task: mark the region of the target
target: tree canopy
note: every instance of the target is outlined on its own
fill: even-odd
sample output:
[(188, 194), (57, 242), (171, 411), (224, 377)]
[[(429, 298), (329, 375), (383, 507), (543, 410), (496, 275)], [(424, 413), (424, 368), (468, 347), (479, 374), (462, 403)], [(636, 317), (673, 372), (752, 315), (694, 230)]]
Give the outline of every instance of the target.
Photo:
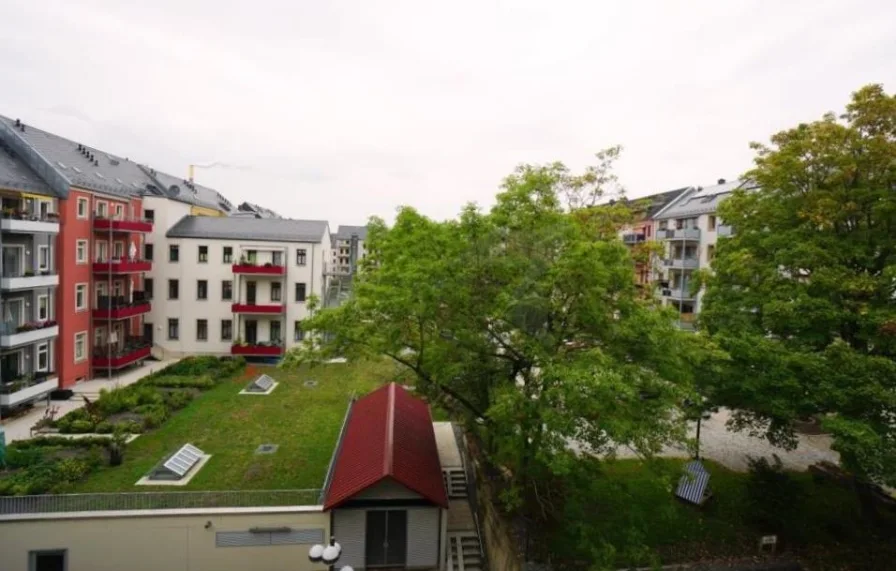
[(756, 144), (755, 166), (746, 176), (757, 188), (737, 192), (720, 206), (720, 216), (737, 231), (733, 237), (719, 240), (700, 319), (713, 337), (731, 355), (730, 367), (715, 380), (716, 398), (740, 410), (740, 424), (764, 431), (774, 442), (792, 443), (793, 420), (822, 415), (845, 467), (870, 479), (896, 486), (896, 213), (896, 96), (888, 95), (881, 86), (872, 85), (855, 92), (843, 115), (826, 114), (822, 119), (774, 134), (769, 145)]
[(350, 299), (340, 307), (321, 310), (305, 324), (327, 342), (309, 341), (308, 346), (287, 355), (286, 363), (335, 355), (386, 355), (414, 374), (416, 389), (463, 419), (480, 434), (490, 460), (512, 472), (517, 493), (541, 472), (562, 472), (569, 459), (568, 444), (572, 439), (595, 451), (608, 451), (622, 444), (650, 454), (671, 439), (683, 437), (682, 419), (675, 408), (690, 395), (696, 369), (713, 355), (702, 338), (676, 330), (672, 317), (653, 301), (644, 299), (636, 289), (630, 252), (617, 237), (617, 230), (630, 216), (627, 201), (606, 202), (605, 189), (615, 182), (609, 169), (618, 149), (599, 155), (599, 164), (576, 176), (560, 163), (543, 166), (521, 166), (505, 180), (494, 206), (487, 212), (470, 205), (455, 220), (433, 221), (411, 208), (401, 208), (392, 227), (374, 219), (369, 227), (365, 256)]

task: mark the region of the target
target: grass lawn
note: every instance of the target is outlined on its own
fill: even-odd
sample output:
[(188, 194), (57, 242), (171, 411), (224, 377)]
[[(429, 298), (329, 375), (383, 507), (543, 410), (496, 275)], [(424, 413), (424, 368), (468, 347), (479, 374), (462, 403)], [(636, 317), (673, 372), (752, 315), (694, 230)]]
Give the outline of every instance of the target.
[(756, 555), (759, 537), (770, 534), (778, 535), (778, 552), (787, 552), (816, 563), (830, 561), (832, 565), (812, 564), (810, 569), (876, 569), (879, 562), (887, 562), (885, 551), (896, 557), (892, 546), (887, 547), (885, 526), (893, 526), (892, 518), (886, 515), (882, 524), (875, 528), (864, 519), (854, 492), (827, 481), (815, 481), (809, 473), (790, 473), (790, 485), (773, 490), (763, 488), (759, 494), (751, 494), (749, 475), (734, 472), (712, 462), (704, 462), (711, 475), (710, 483), (714, 496), (703, 508), (687, 504), (672, 497), (684, 460), (657, 460), (648, 464), (633, 459), (603, 463), (595, 462), (591, 470), (572, 478), (567, 484), (576, 488), (579, 501), (571, 502), (553, 533), (545, 534), (543, 549), (553, 554), (576, 553), (575, 560), (586, 560), (591, 556), (581, 548), (596, 537), (615, 547), (607, 552), (615, 566), (669, 563)]
[[(321, 488), (351, 394), (362, 395), (395, 378), (396, 367), (389, 361), (368, 361), (358, 363), (330, 364), (290, 371), (268, 366), (249, 365), (245, 372), (201, 395), (157, 429), (141, 436), (127, 447), (124, 463), (117, 467), (104, 467), (76, 486), (73, 492), (170, 491), (200, 490), (285, 489)], [(188, 442), (213, 456), (186, 486), (178, 487), (135, 486), (134, 484), (163, 458)], [(238, 395), (248, 382), (264, 372), (280, 383), (269, 396)], [(260, 444), (279, 444), (279, 448), (273, 455), (255, 455), (254, 451)], [(312, 389), (302, 386), (305, 380), (318, 380), (318, 386)]]

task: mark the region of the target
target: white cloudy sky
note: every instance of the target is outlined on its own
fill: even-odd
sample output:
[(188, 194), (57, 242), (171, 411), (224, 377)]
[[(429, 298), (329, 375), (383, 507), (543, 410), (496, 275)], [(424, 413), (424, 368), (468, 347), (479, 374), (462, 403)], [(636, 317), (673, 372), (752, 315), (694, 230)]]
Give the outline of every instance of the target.
[(219, 189), (235, 201), (251, 199), (293, 217), (328, 219), (332, 224), (361, 223), (372, 213), (390, 218), (398, 204), (410, 204), (437, 218), (453, 216), (467, 200), (489, 205), (502, 177), (518, 163), (560, 160), (579, 168), (599, 149), (619, 143), (626, 149), (618, 171), (631, 197), (736, 176), (750, 166), (748, 142), (843, 106), (852, 90), (874, 81), (896, 89), (896, 1), (579, 1), (273, 0), (238, 1), (0, 0), (0, 113), (185, 177), (188, 164), (218, 161), (246, 168), (198, 170), (197, 181)]

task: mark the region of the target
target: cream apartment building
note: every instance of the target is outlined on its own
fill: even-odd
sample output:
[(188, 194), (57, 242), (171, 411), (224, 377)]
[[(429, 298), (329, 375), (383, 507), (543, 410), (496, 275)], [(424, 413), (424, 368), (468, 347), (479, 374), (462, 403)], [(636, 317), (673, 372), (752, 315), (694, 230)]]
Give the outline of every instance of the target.
[(152, 288), (155, 302), (150, 317), (152, 341), (161, 356), (205, 354), (222, 355), (230, 354), (251, 357), (278, 357), (304, 339), (302, 321), (310, 315), (307, 302), (312, 295), (320, 298), (326, 290), (325, 266), (332, 252), (328, 222), (321, 221), (202, 216), (184, 215), (166, 231), (164, 238), (153, 235), (153, 257)]

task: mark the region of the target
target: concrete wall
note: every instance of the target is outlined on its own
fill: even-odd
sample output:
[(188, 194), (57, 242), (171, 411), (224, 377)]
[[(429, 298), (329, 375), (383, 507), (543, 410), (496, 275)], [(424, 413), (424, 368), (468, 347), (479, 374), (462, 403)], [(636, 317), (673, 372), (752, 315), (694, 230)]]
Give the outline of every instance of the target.
[(255, 527), (289, 527), (293, 529), (323, 529), (325, 542), (329, 539), (330, 515), (321, 512), (319, 507), (302, 508), (270, 508), (223, 510), (181, 510), (192, 515), (161, 515), (146, 511), (110, 516), (71, 517), (67, 519), (0, 521), (0, 567), (5, 571), (29, 571), (29, 551), (67, 549), (68, 564), (67, 571), (235, 571), (279, 571), (287, 569), (294, 571), (325, 571), (325, 565), (312, 565), (307, 558), (309, 544), (273, 545), (246, 547), (216, 547), (216, 533), (228, 531), (246, 532)]

